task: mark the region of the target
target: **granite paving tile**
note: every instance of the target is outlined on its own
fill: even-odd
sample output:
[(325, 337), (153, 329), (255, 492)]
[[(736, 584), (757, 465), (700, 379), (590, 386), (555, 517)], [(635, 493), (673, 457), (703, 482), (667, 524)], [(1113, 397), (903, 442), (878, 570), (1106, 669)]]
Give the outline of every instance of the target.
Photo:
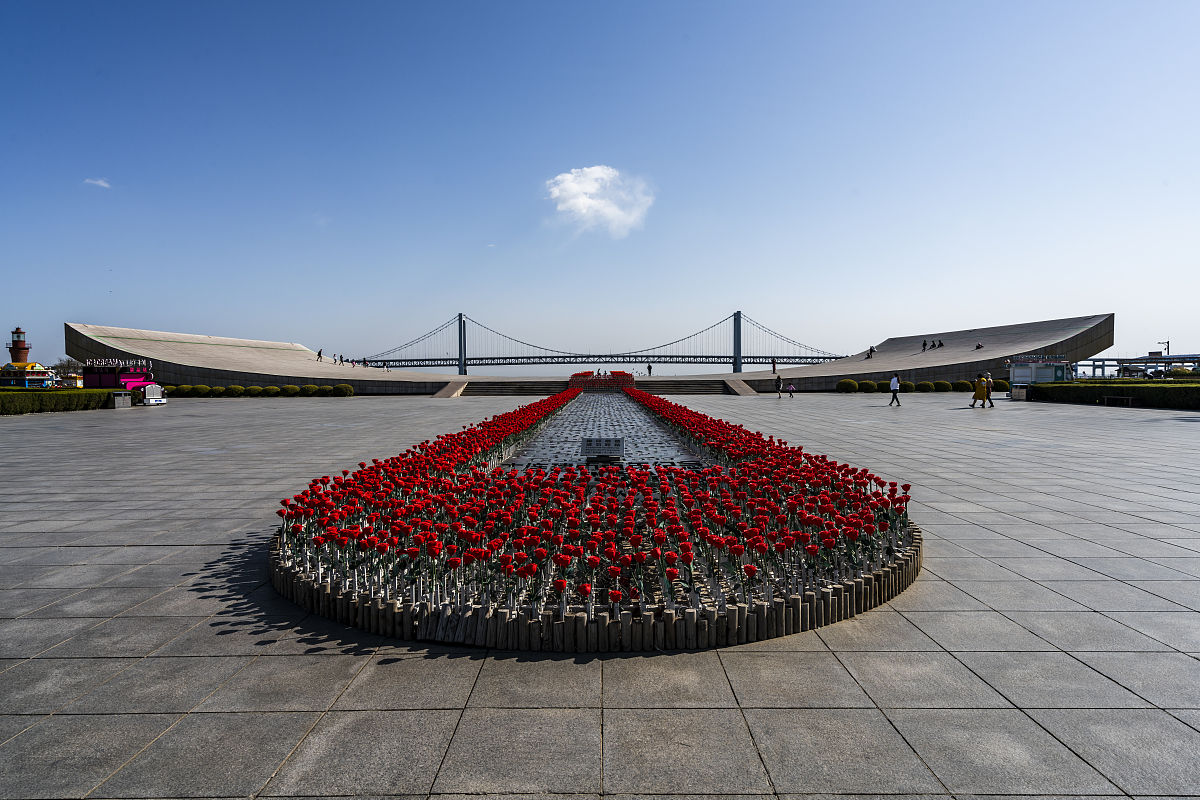
[(1200, 652), (1200, 612), (1110, 612), (1108, 616), (1168, 646), (1184, 652)]
[(818, 707), (823, 708), (870, 707), (872, 702), (847, 670), (831, 652), (751, 652), (723, 651), (720, 657), (739, 705), (744, 708), (755, 707), (782, 708)]
[[(1088, 764), (1057, 741), (1019, 711), (998, 709), (893, 709), (886, 712), (899, 731), (950, 792), (957, 794), (1120, 794), (1119, 790)], [(1134, 713), (1124, 709), (1119, 714)]]
[(1096, 612), (1074, 612), (1052, 611), (1048, 612), (1008, 612), (1007, 616), (1023, 627), (1062, 650), (1069, 651), (1096, 651), (1161, 650), (1168, 649), (1165, 645), (1114, 619)]
[(1046, 580), (1038, 581), (1051, 590), (1068, 597), (1095, 611), (1107, 612), (1114, 611), (1184, 611), (1189, 610), (1174, 602), (1131, 585), (1113, 580), (1063, 581)]
[(43, 720), (0, 746), (0, 798), (49, 798), (82, 797), (165, 730), (178, 718), (174, 715), (138, 715), (54, 716)]
[(100, 618), (72, 618), (42, 619), (22, 618), (0, 622), (0, 657), (11, 658), (24, 658), (34, 656), (76, 636), (83, 631), (102, 622)]
[[(889, 608), (899, 611), (942, 611), (965, 610), (987, 610), (989, 606), (972, 596), (960, 586), (958, 582), (953, 583), (939, 580), (919, 580), (888, 603)], [(1003, 586), (1005, 582), (995, 582)], [(968, 586), (975, 585), (967, 581)]]
[(744, 713), (756, 746), (776, 791), (782, 793), (799, 792), (910, 794), (943, 792), (944, 788), (882, 714), (876, 709), (846, 709), (833, 714), (813, 709), (748, 709)]
[[(465, 706), (485, 661), (482, 652), (463, 656), (436, 655), (424, 656), (409, 656), (381, 655), (352, 657), (369, 663), (353, 676), (353, 680), (337, 700), (334, 709), (345, 710), (429, 709), (459, 709)], [(348, 660), (350, 656), (323, 656), (290, 656), (288, 661), (299, 658)]]
[(433, 787), (435, 793), (537, 792), (558, 793), (601, 792), (602, 756), (601, 713), (599, 709), (578, 709), (556, 708), (534, 709), (467, 708), (462, 715)]
[(1200, 795), (1200, 773), (1196, 769), (1196, 754), (1200, 752), (1200, 733), (1161, 710), (1074, 710), (1034, 710), (1030, 712), (1034, 719), (1106, 776), (1122, 790), (1131, 794), (1168, 795)]
[(736, 707), (736, 702), (720, 659), (715, 651), (703, 651), (692, 653), (675, 653), (668, 658), (657, 655), (639, 656), (608, 656), (603, 661), (603, 703), (606, 708), (647, 708)]
[(1020, 708), (1132, 708), (1149, 706), (1148, 702), (1080, 661), (1092, 655), (1084, 653), (1074, 655), (1058, 652), (960, 652), (955, 656), (981, 678)]
[(817, 629), (817, 633), (830, 649), (837, 651), (870, 650), (888, 650), (903, 651), (940, 649), (939, 645), (904, 615), (884, 609), (877, 609), (837, 624)]
[(584, 707), (600, 707), (602, 660), (595, 656), (493, 654), (485, 660), (477, 676), (468, 702), (470, 706), (528, 708), (551, 707), (577, 708)]
[(394, 796), (419, 792), (422, 798), (430, 790), (458, 722), (459, 711), (335, 711), (325, 714), (262, 792), (261, 796), (320, 796), (365, 795)]
[(46, 654), (55, 657), (118, 657), (147, 655), (201, 622), (204, 618), (192, 617), (117, 618), (109, 619), (82, 632), (55, 647)]
[[(232, 713), (187, 715), (98, 787), (93, 796), (104, 798), (151, 798), (248, 796), (261, 789), (318, 719), (318, 713)], [(108, 715), (95, 716), (64, 716), (66, 720), (111, 719)], [(134, 715), (139, 719), (148, 715)]]
[(879, 708), (970, 708), (1011, 707), (1010, 703), (948, 652), (847, 652), (837, 654), (839, 658)]
[(367, 664), (368, 656), (317, 655), (280, 657), (259, 656), (243, 666), (197, 707), (200, 712), (286, 711), (325, 711)]
[(771, 787), (742, 714), (732, 709), (610, 709), (604, 713), (604, 788), (606, 795), (625, 793), (705, 795), (712, 794), (750, 794), (771, 791)]
[[(954, 581), (954, 585), (973, 598), (985, 607), (999, 611), (1086, 611), (1085, 606), (1036, 582), (1027, 580), (1017, 581)], [(964, 606), (957, 609), (910, 609), (913, 610), (971, 610), (971, 606)]]
[(1055, 647), (998, 612), (990, 611), (971, 611), (967, 612), (904, 612), (903, 615), (941, 647), (951, 651), (987, 650), (991, 651), (1012, 650), (1053, 650)]
[(156, 589), (140, 589), (97, 587), (82, 590), (29, 613), (29, 617), (43, 618), (66, 617), (110, 617), (120, 614), (146, 600), (160, 591)]
[(75, 700), (137, 662), (136, 658), (79, 659), (38, 658), (21, 661), (4, 672), (0, 682), (0, 708), (5, 713), (21, 714), (50, 713)]
[(61, 713), (75, 714), (114, 713), (180, 713), (189, 711), (251, 661), (251, 657), (151, 657), (135, 661), (117, 675), (64, 708)]
[(1087, 652), (1077, 654), (1078, 658), (1109, 678), (1152, 703), (1162, 708), (1200, 708), (1200, 661), (1191, 656), (1173, 652), (1149, 653)]

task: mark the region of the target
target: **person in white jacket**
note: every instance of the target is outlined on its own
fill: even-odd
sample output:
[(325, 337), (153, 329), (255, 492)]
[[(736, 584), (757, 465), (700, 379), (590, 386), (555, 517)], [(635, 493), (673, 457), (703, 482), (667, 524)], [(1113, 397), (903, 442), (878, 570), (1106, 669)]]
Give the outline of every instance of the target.
[(890, 389), (892, 393), (892, 398), (889, 403), (889, 407), (894, 403), (898, 408), (901, 404), (898, 397), (898, 393), (900, 389), (900, 381), (898, 373), (895, 373), (891, 379), (890, 384)]

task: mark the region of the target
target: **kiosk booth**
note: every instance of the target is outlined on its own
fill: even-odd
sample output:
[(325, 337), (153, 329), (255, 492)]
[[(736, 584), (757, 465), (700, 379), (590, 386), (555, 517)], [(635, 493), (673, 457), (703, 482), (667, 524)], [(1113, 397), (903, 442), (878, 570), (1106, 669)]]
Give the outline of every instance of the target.
[(1028, 400), (1027, 391), (1030, 384), (1046, 382), (1058, 382), (1073, 379), (1073, 372), (1070, 362), (1060, 355), (1030, 355), (1028, 356), (1017, 356), (1008, 360), (1010, 389), (1010, 399), (1015, 400)]

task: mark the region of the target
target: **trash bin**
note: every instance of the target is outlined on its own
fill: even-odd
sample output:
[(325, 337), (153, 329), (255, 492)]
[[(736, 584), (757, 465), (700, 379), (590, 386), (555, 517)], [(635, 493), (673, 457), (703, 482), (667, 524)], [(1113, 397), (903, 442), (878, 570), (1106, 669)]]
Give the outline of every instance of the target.
[(1012, 384), (1009, 393), (1011, 400), (1019, 400), (1024, 401), (1028, 400), (1028, 384)]
[(119, 409), (125, 409), (132, 408), (132, 393), (129, 391), (114, 391), (111, 393), (110, 408)]

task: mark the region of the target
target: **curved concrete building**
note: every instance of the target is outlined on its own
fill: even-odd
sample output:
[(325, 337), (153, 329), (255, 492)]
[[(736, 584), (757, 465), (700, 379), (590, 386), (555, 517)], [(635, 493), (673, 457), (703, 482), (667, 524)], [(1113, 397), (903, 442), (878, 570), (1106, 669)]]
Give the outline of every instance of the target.
[[(316, 353), (300, 344), (121, 328), (65, 322), (66, 353), (75, 358), (139, 358), (152, 360), (156, 379), (165, 384), (204, 384), (212, 386), (349, 383), (360, 394), (435, 394), (446, 396), (465, 394), (550, 394), (566, 387), (567, 378), (463, 376), (357, 367), (316, 361)], [(937, 332), (890, 338), (878, 344), (869, 359), (866, 351), (822, 364), (780, 368), (779, 372), (800, 391), (829, 391), (843, 378), (885, 380), (895, 372), (908, 381), (973, 379), (978, 372), (991, 371), (998, 377), (1006, 375), (1004, 361), (1014, 356), (1039, 354), (1059, 356), (1072, 362), (1087, 359), (1112, 346), (1114, 339), (1114, 314), (1104, 314), (985, 328)], [(774, 391), (774, 375), (765, 370), (637, 379), (638, 388), (661, 394), (717, 393), (749, 394)], [(921, 351), (922, 340), (941, 340), (943, 347)]]

